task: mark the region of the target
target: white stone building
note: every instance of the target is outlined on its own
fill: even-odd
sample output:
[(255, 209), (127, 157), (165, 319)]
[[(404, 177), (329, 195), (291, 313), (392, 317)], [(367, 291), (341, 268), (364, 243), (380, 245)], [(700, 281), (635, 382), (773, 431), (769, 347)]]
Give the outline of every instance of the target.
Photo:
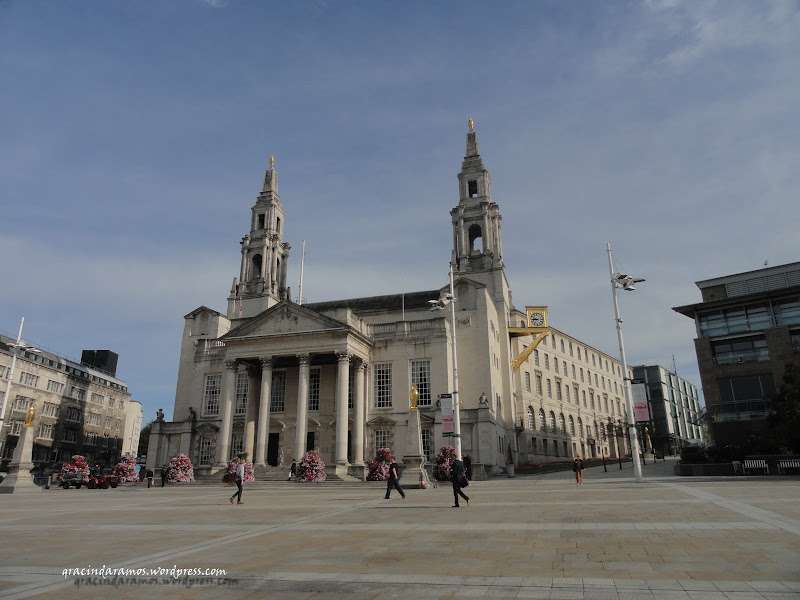
[(3, 429), (0, 435), (2, 446), (2, 462), (4, 469), (12, 457), (29, 406), (34, 405), (33, 429), (35, 433), (32, 460), (38, 467), (68, 461), (75, 454), (84, 455), (91, 464), (96, 463), (109, 466), (116, 464), (123, 453), (137, 453), (142, 415), (142, 404), (132, 399), (125, 382), (115, 376), (116, 354), (105, 351), (84, 351), (85, 357), (101, 353), (113, 355), (113, 367), (111, 371), (44, 351), (34, 352), (18, 350), (13, 376), (10, 381), (14, 339), (0, 335), (0, 407), (10, 387)]
[[(364, 465), (380, 447), (391, 447), (399, 460), (408, 453), (409, 391), (413, 383), (418, 387), (423, 451), (430, 458), (453, 439), (442, 436), (442, 416), (438, 398), (453, 391), (453, 334), (457, 340), (462, 452), (471, 459), (474, 478), (501, 473), (509, 463), (541, 462), (578, 453), (609, 452), (602, 428), (608, 417), (619, 416), (622, 380), (618, 361), (558, 332), (557, 347), (547, 353), (580, 369), (580, 381), (561, 371), (526, 362), (515, 372), (511, 361), (532, 344), (530, 312), (514, 309), (504, 267), (499, 206), (491, 199), (490, 178), (479, 153), (476, 134), (470, 126), (459, 182), (459, 201), (451, 213), (453, 248), (451, 256), (457, 311), (453, 333), (449, 310), (431, 312), (429, 301), (438, 299), (450, 287), (404, 294), (347, 299), (298, 305), (289, 299), (286, 285), (289, 245), (284, 242), (285, 213), (278, 194), (277, 175), (272, 160), (249, 220), (249, 233), (241, 240), (241, 267), (229, 294), (225, 314), (202, 306), (185, 316), (173, 422), (154, 422), (148, 453), (148, 466), (158, 467), (180, 452), (189, 455), (200, 474), (214, 472), (239, 452), (246, 451), (258, 467), (285, 465), (314, 448), (333, 472), (363, 477)], [(547, 430), (537, 416), (541, 410), (583, 425), (573, 430)], [(529, 384), (540, 379), (557, 392), (552, 398)], [(545, 306), (536, 310), (546, 318)]]

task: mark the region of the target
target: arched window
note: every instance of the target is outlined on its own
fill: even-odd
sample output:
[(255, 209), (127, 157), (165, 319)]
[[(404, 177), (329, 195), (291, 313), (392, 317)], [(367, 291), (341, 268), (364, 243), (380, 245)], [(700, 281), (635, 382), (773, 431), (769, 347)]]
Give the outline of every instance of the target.
[(569, 419), (569, 433), (572, 435), (576, 434), (575, 433), (575, 423), (573, 418), (570, 414)]
[(470, 253), (476, 252), (481, 253), (483, 252), (483, 248), (482, 231), (480, 225), (474, 224), (469, 227), (468, 231), (469, 241), (469, 247)]
[(565, 418), (562, 412), (559, 416), (559, 423), (560, 431), (562, 434), (566, 434), (566, 429)]
[(582, 436), (583, 438), (583, 425), (582, 420), (579, 416), (578, 421), (578, 432), (581, 438)]
[(599, 438), (599, 430), (597, 422), (595, 420), (594, 425), (594, 434), (595, 438)]
[(539, 412), (539, 416), (540, 426), (543, 431), (546, 429), (546, 425), (545, 414), (544, 410), (540, 408)]
[(251, 260), (251, 272), (250, 270), (248, 281), (255, 281), (261, 277), (262, 261), (262, 254), (254, 254)]
[(527, 423), (527, 427), (530, 431), (535, 429), (535, 421), (533, 409), (530, 407), (528, 407), (527, 412), (527, 417), (528, 421)]
[(556, 431), (556, 422), (555, 413), (552, 411), (550, 411), (549, 416), (549, 421), (550, 427), (552, 431)]

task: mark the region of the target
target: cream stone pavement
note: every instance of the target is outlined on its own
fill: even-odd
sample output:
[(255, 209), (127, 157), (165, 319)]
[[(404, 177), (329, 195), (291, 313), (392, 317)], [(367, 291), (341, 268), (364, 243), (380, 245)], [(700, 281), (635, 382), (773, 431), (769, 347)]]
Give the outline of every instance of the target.
[[(344, 486), (290, 483), (246, 485), (241, 507), (228, 503), (232, 488), (221, 485), (121, 486), (114, 490), (58, 489), (0, 496), (0, 598), (226, 598), (361, 598), (365, 599), (489, 597), (493, 598), (757, 600), (800, 599), (800, 477), (679, 478), (672, 475), (672, 461), (645, 464), (645, 483), (635, 484), (630, 464), (588, 468), (582, 487), (576, 485), (571, 472), (474, 482), (466, 489), (472, 505), (453, 509), (452, 489), (446, 484), (430, 490), (408, 490), (404, 501), (395, 493), (385, 501), (383, 484)], [(161, 569), (163, 574), (131, 576), (63, 574), (69, 569), (101, 569)], [(167, 572), (174, 567), (204, 571), (188, 577)], [(224, 574), (205, 575), (205, 569), (222, 569)]]

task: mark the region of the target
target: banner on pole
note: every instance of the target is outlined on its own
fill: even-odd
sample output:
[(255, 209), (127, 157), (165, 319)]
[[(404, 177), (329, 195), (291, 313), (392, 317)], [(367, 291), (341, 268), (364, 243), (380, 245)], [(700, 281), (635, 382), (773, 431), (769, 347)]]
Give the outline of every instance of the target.
[(634, 420), (637, 422), (646, 422), (650, 421), (649, 407), (647, 401), (646, 388), (645, 384), (632, 384), (632, 388), (634, 411)]
[(449, 437), (453, 436), (454, 432), (453, 407), (452, 394), (442, 394), (440, 397), (440, 403), (442, 415), (442, 435), (445, 437)]

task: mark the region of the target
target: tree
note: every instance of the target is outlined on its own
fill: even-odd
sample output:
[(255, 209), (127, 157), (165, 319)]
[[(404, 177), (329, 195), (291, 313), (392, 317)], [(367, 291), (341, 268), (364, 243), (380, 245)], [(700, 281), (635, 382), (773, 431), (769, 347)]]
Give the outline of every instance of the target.
[(776, 432), (776, 436), (781, 443), (786, 446), (786, 450), (796, 453), (800, 453), (800, 364), (787, 364), (782, 382), (773, 398), (768, 421), (769, 425)]
[(139, 456), (147, 454), (148, 450), (149, 442), (152, 426), (155, 421), (153, 420), (143, 427), (140, 434), (139, 442), (137, 451)]

